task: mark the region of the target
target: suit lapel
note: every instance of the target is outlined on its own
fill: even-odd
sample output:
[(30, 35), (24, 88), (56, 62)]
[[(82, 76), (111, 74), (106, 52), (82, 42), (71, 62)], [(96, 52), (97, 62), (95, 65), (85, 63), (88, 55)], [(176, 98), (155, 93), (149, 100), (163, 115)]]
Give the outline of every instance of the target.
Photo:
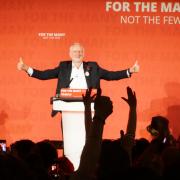
[(91, 73), (89, 68), (88, 67), (88, 63), (87, 62), (83, 62), (83, 67), (86, 80), (88, 88), (92, 87), (91, 86)]
[(72, 71), (72, 63), (70, 60), (67, 64), (66, 69), (64, 73), (65, 73), (65, 76), (63, 77), (66, 77), (65, 80), (66, 78), (65, 82), (67, 83), (66, 86), (67, 88), (69, 86), (71, 73)]
[(70, 79), (70, 78), (72, 70), (72, 62), (69, 62), (67, 68), (67, 77), (69, 81)]

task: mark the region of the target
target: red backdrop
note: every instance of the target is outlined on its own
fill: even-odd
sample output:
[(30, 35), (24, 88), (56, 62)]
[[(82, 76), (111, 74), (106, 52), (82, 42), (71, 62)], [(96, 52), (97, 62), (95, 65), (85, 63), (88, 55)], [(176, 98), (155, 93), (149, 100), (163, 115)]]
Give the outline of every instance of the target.
[[(76, 42), (82, 43), (85, 48), (85, 60), (97, 61), (104, 68), (110, 70), (118, 70), (130, 67), (137, 59), (140, 65), (140, 72), (134, 75), (129, 79), (108, 82), (104, 81), (101, 82), (103, 94), (111, 97), (114, 105), (114, 111), (107, 121), (105, 127), (104, 134), (104, 138), (118, 138), (120, 129), (126, 129), (128, 114), (128, 106), (121, 98), (122, 96), (126, 97), (126, 87), (129, 86), (136, 91), (138, 103), (138, 120), (136, 137), (149, 137), (145, 127), (150, 123), (152, 116), (159, 115), (166, 116), (170, 121), (170, 126), (173, 133), (176, 137), (179, 135), (180, 124), (179, 120), (180, 114), (180, 80), (179, 76), (180, 68), (180, 28), (178, 6), (175, 1), (170, 1), (172, 5), (176, 4), (175, 12), (160, 12), (161, 2), (157, 0), (157, 12), (149, 12), (140, 10), (136, 12), (134, 5), (131, 1), (126, 1), (130, 6), (130, 12), (115, 11), (111, 8), (109, 12), (106, 11), (106, 1), (102, 0), (82, 1), (84, 0), (68, 0), (64, 1), (58, 0), (30, 0), (26, 1), (22, 0), (1, 0), (0, 5), (0, 71), (0, 138), (7, 140), (8, 144), (20, 139), (25, 138), (31, 139), (35, 141), (46, 139), (61, 140), (60, 115), (52, 119), (50, 115), (51, 111), (50, 98), (55, 94), (56, 80), (44, 81), (40, 81), (29, 77), (23, 72), (17, 70), (16, 65), (20, 56), (24, 57), (24, 62), (33, 67), (40, 69), (45, 69), (52, 68), (58, 65), (59, 61), (69, 59), (68, 51), (71, 43)], [(164, 16), (171, 16), (169, 22), (165, 22)], [(150, 21), (152, 17), (160, 18), (160, 21)], [(145, 22), (142, 16), (148, 16), (149, 23)], [(122, 22), (122, 18), (130, 17), (128, 22)], [(139, 22), (133, 20), (136, 16), (140, 16)], [(121, 7), (117, 5), (113, 7), (116, 10)]]

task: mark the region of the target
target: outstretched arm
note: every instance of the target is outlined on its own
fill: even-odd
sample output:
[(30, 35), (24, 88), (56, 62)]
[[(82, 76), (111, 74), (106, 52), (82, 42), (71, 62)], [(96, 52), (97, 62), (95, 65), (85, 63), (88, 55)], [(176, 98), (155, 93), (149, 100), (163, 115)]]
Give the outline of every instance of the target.
[(131, 77), (132, 74), (135, 73), (139, 72), (140, 67), (137, 61), (136, 61), (134, 65), (128, 69), (123, 70), (119, 71), (109, 71), (104, 69), (100, 67), (99, 66), (99, 71), (100, 77), (101, 79), (110, 80), (119, 80), (125, 78)]
[(41, 80), (45, 80), (57, 78), (59, 74), (60, 68), (59, 66), (55, 68), (42, 71), (34, 69), (33, 69), (29, 66), (24, 63), (22, 57), (21, 58), (20, 56), (19, 61), (17, 64), (17, 69), (20, 70), (25, 71), (29, 75), (33, 77)]

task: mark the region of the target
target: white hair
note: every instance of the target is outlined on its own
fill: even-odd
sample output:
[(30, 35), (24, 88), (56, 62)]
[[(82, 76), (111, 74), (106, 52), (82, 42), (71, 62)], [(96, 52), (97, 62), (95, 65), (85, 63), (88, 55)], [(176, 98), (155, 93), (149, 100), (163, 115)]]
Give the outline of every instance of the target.
[(79, 43), (73, 43), (70, 47), (70, 52), (72, 50), (74, 46), (78, 46), (82, 48), (83, 54), (84, 52), (84, 47)]

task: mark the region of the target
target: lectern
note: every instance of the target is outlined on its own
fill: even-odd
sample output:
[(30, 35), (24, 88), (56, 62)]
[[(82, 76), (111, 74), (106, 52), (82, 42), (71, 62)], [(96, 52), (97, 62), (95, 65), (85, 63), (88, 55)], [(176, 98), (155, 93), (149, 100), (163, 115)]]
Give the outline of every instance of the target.
[[(77, 170), (79, 166), (80, 158), (85, 142), (85, 136), (86, 138), (84, 109), (85, 110), (83, 101), (82, 100), (82, 95), (86, 93), (86, 89), (75, 89), (63, 88), (65, 89), (61, 89), (59, 98), (53, 98), (53, 110), (62, 112), (62, 130), (64, 145), (64, 155), (71, 161), (74, 166), (74, 169)], [(92, 117), (94, 114), (94, 104), (92, 101), (91, 105)], [(92, 94), (96, 94), (96, 89), (92, 89)]]

